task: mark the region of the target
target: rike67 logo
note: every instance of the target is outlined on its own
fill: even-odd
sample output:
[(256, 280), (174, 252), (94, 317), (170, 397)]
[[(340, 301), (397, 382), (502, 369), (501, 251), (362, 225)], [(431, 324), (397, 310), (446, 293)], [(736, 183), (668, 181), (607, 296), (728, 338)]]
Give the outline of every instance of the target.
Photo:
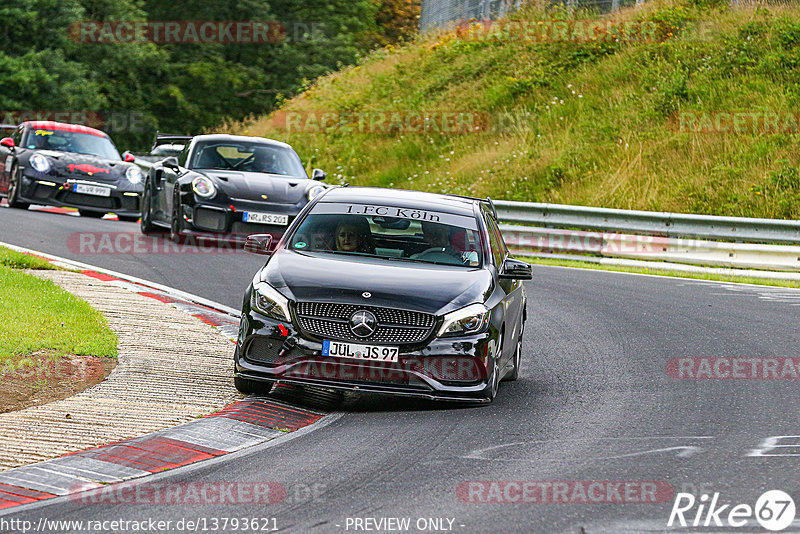
[(791, 525), (795, 517), (796, 511), (795, 504), (791, 496), (781, 490), (771, 490), (764, 493), (757, 499), (754, 508), (747, 504), (721, 504), (719, 500), (720, 493), (714, 493), (709, 502), (709, 495), (703, 493), (698, 500), (692, 493), (677, 493), (672, 509), (667, 526), (694, 527), (700, 526), (705, 527), (713, 526), (718, 527), (742, 527), (747, 526), (754, 527), (753, 518), (764, 529), (775, 532), (784, 530)]

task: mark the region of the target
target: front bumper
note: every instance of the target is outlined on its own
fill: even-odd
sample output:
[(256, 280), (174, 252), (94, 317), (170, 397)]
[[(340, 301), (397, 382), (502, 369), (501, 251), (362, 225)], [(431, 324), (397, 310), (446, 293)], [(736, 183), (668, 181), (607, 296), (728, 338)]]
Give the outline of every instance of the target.
[[(225, 206), (206, 202), (200, 202), (194, 205), (183, 204), (184, 230), (180, 233), (185, 236), (200, 236), (212, 234), (226, 234), (232, 241), (244, 241), (248, 235), (257, 234), (271, 234), (276, 241), (281, 237), (300, 211), (302, 206), (283, 204), (263, 204), (255, 202), (238, 200)], [(248, 211), (268, 213), (287, 216), (287, 223), (282, 225), (243, 222), (243, 214)]]
[[(140, 208), (142, 189), (140, 184), (128, 184), (128, 187), (122, 187), (117, 183), (94, 181), (89, 179), (54, 177), (28, 169), (23, 173), (20, 194), (20, 200), (34, 204), (50, 205), (77, 208), (81, 210), (105, 213), (112, 212), (122, 216), (140, 216)], [(110, 189), (110, 196), (106, 197), (79, 193), (74, 191), (75, 184), (83, 184), (102, 187)]]
[(277, 321), (246, 308), (243, 314), (234, 357), (236, 375), (245, 379), (306, 384), (338, 389), (392, 394), (437, 400), (479, 402), (487, 401), (487, 393), (490, 387), (489, 376), (493, 367), (495, 333), (490, 330), (484, 333), (462, 337), (434, 338), (414, 346), (400, 345), (398, 363), (379, 363), (361, 360), (323, 356), (321, 341), (305, 335), (290, 323)]

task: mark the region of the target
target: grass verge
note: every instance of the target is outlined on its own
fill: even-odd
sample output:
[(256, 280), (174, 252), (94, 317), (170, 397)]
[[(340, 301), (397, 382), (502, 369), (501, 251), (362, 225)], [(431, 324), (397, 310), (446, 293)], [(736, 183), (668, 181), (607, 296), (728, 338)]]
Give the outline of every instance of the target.
[(108, 326), (104, 317), (86, 302), (48, 280), (43, 280), (19, 269), (54, 269), (52, 265), (39, 258), (0, 247), (0, 379), (0, 413), (68, 397), (103, 380), (116, 364), (118, 338)]
[(58, 268), (48, 261), (39, 257), (15, 251), (5, 247), (0, 246), (0, 265), (15, 269), (53, 270), (58, 270)]
[(599, 270), (645, 274), (661, 276), (728, 282), (780, 287), (800, 288), (800, 282), (789, 280), (781, 280), (752, 277), (721, 275), (713, 273), (706, 273), (679, 271), (666, 268), (662, 269), (619, 265), (599, 264), (591, 262), (561, 259), (518, 257), (518, 259), (534, 264)]
[(86, 302), (58, 287), (54, 283), (8, 267), (0, 264), (0, 361), (44, 349), (49, 349), (61, 355), (72, 354), (102, 357), (117, 357), (117, 338), (108, 326), (103, 316)]

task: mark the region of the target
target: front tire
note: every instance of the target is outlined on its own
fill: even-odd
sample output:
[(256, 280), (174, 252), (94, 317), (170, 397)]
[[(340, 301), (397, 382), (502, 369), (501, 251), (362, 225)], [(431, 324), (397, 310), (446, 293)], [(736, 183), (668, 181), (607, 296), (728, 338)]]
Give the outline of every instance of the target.
[(152, 207), (152, 193), (149, 180), (145, 185), (144, 192), (142, 198), (140, 226), (141, 233), (150, 234), (162, 231), (161, 227), (156, 226), (153, 222), (151, 209)]
[(522, 324), (522, 330), (519, 334), (517, 344), (513, 361), (513, 370), (508, 373), (503, 379), (503, 381), (514, 381), (518, 379), (521, 365), (521, 360), (522, 344), (524, 328), (524, 321)]
[(271, 382), (258, 381), (235, 376), (234, 379), (234, 387), (241, 393), (249, 395), (250, 394), (256, 394), (265, 395), (270, 392), (275, 382)]
[[(499, 367), (500, 358), (498, 357), (493, 360), (493, 368), (491, 376), (489, 380), (489, 386), (483, 395), (485, 402), (490, 403), (494, 400), (497, 394), (499, 387), (501, 369)], [(502, 355), (502, 348), (503, 336), (502, 333), (498, 341), (498, 354)]]
[(8, 196), (7, 200), (9, 207), (20, 209), (29, 209), (30, 203), (19, 201), (22, 179), (22, 174), (19, 165), (15, 165), (12, 170), (8, 191)]
[(176, 194), (174, 198), (170, 227), (170, 240), (176, 243), (181, 244), (184, 238), (181, 234), (184, 228), (182, 211), (182, 205), (180, 201), (180, 195)]

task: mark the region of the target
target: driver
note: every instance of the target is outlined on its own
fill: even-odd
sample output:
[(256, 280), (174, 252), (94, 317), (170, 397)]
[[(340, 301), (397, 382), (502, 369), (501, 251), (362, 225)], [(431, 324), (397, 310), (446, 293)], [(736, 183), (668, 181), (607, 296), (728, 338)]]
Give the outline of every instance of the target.
[(72, 136), (72, 147), (74, 152), (81, 154), (91, 154), (91, 142), (85, 138), (83, 134), (77, 134)]
[(256, 147), (253, 151), (253, 160), (250, 166), (251, 171), (268, 173), (273, 174), (282, 174), (277, 162), (274, 151), (267, 147)]
[(430, 247), (424, 251), (411, 256), (412, 259), (418, 259), (424, 255), (436, 253), (449, 255), (458, 258), (461, 262), (462, 254), (453, 247), (450, 237), (450, 231), (447, 226), (437, 223), (425, 221), (421, 223), (424, 241)]

